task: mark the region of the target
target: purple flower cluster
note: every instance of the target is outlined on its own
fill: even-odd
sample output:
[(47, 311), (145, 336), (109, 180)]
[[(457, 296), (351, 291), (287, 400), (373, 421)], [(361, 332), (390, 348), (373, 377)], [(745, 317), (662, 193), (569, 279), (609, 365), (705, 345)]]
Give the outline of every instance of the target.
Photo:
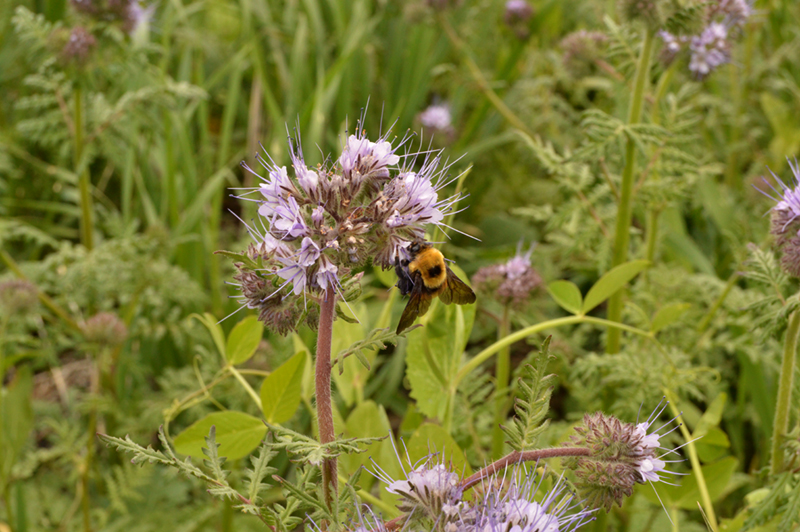
[(578, 480), (575, 484), (589, 506), (609, 510), (616, 503), (621, 506), (623, 498), (630, 496), (635, 485), (639, 483), (663, 481), (662, 475), (675, 473), (665, 470), (668, 461), (662, 460), (664, 455), (676, 452), (662, 447), (659, 440), (678, 426), (663, 434), (658, 432), (670, 423), (648, 433), (651, 426), (657, 421), (667, 404), (659, 404), (646, 421), (638, 424), (624, 423), (614, 417), (599, 413), (584, 416), (583, 423), (575, 428), (576, 433), (566, 445), (590, 448), (592, 452), (589, 456), (568, 457), (563, 459), (565, 467), (574, 470)]
[(781, 265), (786, 272), (795, 277), (800, 277), (800, 166), (795, 162), (788, 161), (793, 175), (788, 185), (773, 173), (778, 185), (777, 189), (767, 182), (770, 187), (777, 194), (777, 198), (770, 196), (777, 203), (771, 210), (771, 227), (770, 232), (776, 239), (776, 244), (782, 254)]
[(578, 510), (571, 494), (564, 494), (565, 484), (560, 478), (551, 490), (546, 493), (537, 495), (543, 478), (537, 478), (534, 471), (526, 471), (519, 467), (514, 468), (508, 479), (496, 475), (483, 480), (481, 485), (477, 487), (472, 497), (464, 497), (459, 475), (442, 463), (430, 456), (422, 465), (407, 473), (405, 479), (393, 480), (381, 470), (377, 476), (387, 484), (386, 490), (401, 497), (397, 507), (405, 514), (403, 529), (443, 530), (451, 532), (504, 531), (533, 532), (570, 532), (591, 520), (592, 510)]
[(543, 285), (543, 280), (536, 270), (532, 267), (530, 258), (535, 247), (533, 243), (527, 252), (522, 253), (522, 242), (519, 242), (516, 255), (504, 263), (497, 264), (479, 269), (473, 277), (473, 283), (478, 290), (492, 297), (504, 305), (510, 305), (516, 308), (521, 308), (529, 301), (532, 293)]
[[(347, 137), (339, 158), (325, 166), (308, 167), (298, 143), (290, 142), (292, 170), (256, 156), (266, 173), (264, 177), (244, 163), (243, 167), (263, 181), (259, 188), (239, 198), (258, 202), (259, 219), (248, 230), (255, 241), (246, 252), (249, 262), (236, 264), (244, 301), (247, 307), (260, 310), (260, 320), (278, 332), (285, 333), (295, 328), (296, 320), (309, 312), (308, 300), (315, 304), (327, 293), (336, 293), (344, 299), (352, 269), (371, 263), (386, 268), (393, 267), (398, 259), (407, 258), (406, 248), (414, 241), (423, 239), (428, 224), (442, 225), (460, 197), (439, 198), (442, 188), (449, 183), (444, 179), (450, 165), (442, 164), (441, 151), (400, 155), (385, 135), (373, 143), (359, 127), (359, 133)], [(261, 198), (248, 197), (256, 191)]]
[(682, 50), (688, 49), (690, 55), (689, 69), (697, 79), (703, 79), (717, 68), (731, 61), (731, 38), (735, 33), (740, 33), (747, 20), (752, 13), (752, 8), (746, 0), (719, 0), (707, 7), (703, 29), (698, 35), (674, 35), (666, 31), (660, 31), (659, 35), (663, 42), (661, 57), (664, 62), (668, 64), (676, 58)]
[(119, 23), (126, 33), (132, 34), (140, 24), (147, 22), (154, 12), (155, 5), (146, 8), (141, 5), (139, 0), (69, 0), (72, 7), (80, 13), (101, 21), (111, 23)]

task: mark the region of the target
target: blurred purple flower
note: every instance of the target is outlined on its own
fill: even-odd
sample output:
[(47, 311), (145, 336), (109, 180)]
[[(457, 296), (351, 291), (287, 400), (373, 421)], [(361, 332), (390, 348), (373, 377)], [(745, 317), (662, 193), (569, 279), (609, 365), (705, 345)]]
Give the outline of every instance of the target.
[(726, 26), (721, 23), (714, 22), (707, 26), (699, 36), (692, 37), (690, 44), (691, 57), (689, 67), (690, 71), (694, 73), (699, 79), (706, 77), (709, 73), (723, 64), (729, 62), (730, 58), (730, 45), (727, 39), (728, 33)]

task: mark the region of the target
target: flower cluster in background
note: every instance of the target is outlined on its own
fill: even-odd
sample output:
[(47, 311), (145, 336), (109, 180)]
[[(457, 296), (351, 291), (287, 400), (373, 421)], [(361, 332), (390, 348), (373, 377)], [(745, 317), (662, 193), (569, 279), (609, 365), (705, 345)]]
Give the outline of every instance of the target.
[[(249, 263), (237, 263), (238, 273), (235, 278), (240, 283), (245, 306), (259, 310), (259, 319), (282, 335), (293, 329), (297, 320), (309, 311), (309, 299), (313, 304), (328, 291), (337, 292), (342, 298), (352, 270), (371, 263), (386, 268), (393, 267), (398, 259), (407, 258), (406, 249), (413, 241), (423, 240), (427, 225), (443, 225), (445, 217), (452, 212), (460, 196), (439, 198), (450, 165), (442, 164), (441, 152), (423, 152), (400, 155), (395, 152), (410, 139), (405, 139), (393, 147), (386, 134), (373, 143), (360, 128), (357, 133), (348, 137), (338, 158), (330, 164), (308, 167), (299, 146), (290, 142), (292, 171), (257, 156), (266, 173), (263, 177), (243, 162), (243, 167), (264, 181), (259, 188), (240, 198), (258, 202), (258, 219), (248, 229), (255, 242), (246, 252)], [(258, 193), (261, 198), (252, 198), (252, 192)]]
[(781, 253), (781, 265), (786, 272), (795, 277), (800, 277), (800, 166), (796, 163), (788, 162), (793, 175), (788, 185), (777, 176), (773, 174), (778, 186), (777, 189), (767, 182), (767, 183), (779, 197), (771, 199), (776, 200), (776, 204), (771, 210), (771, 233), (776, 239), (776, 244)]
[(666, 64), (671, 63), (683, 50), (689, 50), (689, 69), (697, 79), (703, 79), (720, 66), (731, 61), (731, 39), (740, 33), (752, 13), (752, 8), (746, 0), (720, 0), (715, 3), (711, 3), (707, 8), (705, 16), (703, 29), (697, 34), (691, 35), (676, 35), (664, 30), (658, 33), (663, 42), (661, 57)]
[(532, 267), (530, 259), (536, 244), (532, 244), (527, 252), (522, 253), (522, 242), (520, 242), (515, 256), (506, 262), (485, 267), (479, 269), (473, 277), (472, 281), (477, 290), (492, 297), (502, 304), (518, 308), (524, 306), (529, 300), (532, 293), (543, 285), (543, 280), (537, 271)]

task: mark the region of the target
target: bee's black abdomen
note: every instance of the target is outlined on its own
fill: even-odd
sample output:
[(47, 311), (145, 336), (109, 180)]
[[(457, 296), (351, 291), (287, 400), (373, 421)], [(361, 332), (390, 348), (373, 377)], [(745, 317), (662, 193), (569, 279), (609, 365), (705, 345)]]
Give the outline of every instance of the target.
[(439, 277), (442, 273), (442, 269), (440, 265), (436, 265), (430, 268), (429, 268), (427, 272), (429, 277), (435, 279)]

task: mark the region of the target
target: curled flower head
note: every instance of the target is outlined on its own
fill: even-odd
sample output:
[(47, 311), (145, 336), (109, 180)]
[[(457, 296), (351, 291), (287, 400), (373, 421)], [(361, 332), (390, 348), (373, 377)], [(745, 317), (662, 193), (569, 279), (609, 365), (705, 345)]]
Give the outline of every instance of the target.
[(508, 0), (505, 5), (504, 17), (504, 21), (508, 28), (521, 40), (527, 39), (530, 34), (529, 21), (534, 13), (533, 7), (525, 0)]
[(655, 30), (661, 26), (664, 18), (661, 9), (661, 0), (619, 0), (619, 12), (623, 18), (630, 21), (639, 20), (649, 27)]
[(576, 485), (589, 506), (597, 508), (605, 508), (608, 512), (615, 502), (621, 506), (623, 499), (631, 495), (634, 487), (638, 483), (662, 481), (662, 475), (672, 473), (665, 469), (667, 461), (661, 460), (663, 456), (674, 451), (661, 448), (660, 438), (666, 435), (658, 433), (665, 425), (654, 431), (648, 432), (665, 408), (667, 404), (660, 404), (647, 420), (639, 424), (624, 423), (614, 417), (599, 413), (584, 415), (583, 424), (574, 428), (578, 435), (573, 435), (567, 444), (588, 448), (593, 452), (588, 456), (563, 458), (564, 467), (574, 470), (578, 479)]
[(593, 67), (596, 60), (600, 58), (604, 47), (608, 39), (606, 35), (601, 32), (582, 30), (571, 33), (564, 37), (560, 43), (560, 46), (564, 52), (563, 59), (564, 65), (571, 73), (577, 77), (588, 74)]
[(428, 224), (441, 225), (460, 197), (440, 198), (441, 190), (448, 182), (444, 179), (450, 165), (442, 164), (441, 151), (399, 155), (396, 151), (411, 139), (405, 137), (395, 147), (386, 133), (373, 142), (359, 126), (357, 133), (346, 137), (340, 156), (327, 158), (328, 164), (308, 167), (298, 141), (290, 141), (291, 168), (276, 165), (270, 158), (255, 157), (265, 171), (263, 176), (243, 162), (242, 167), (262, 179), (260, 186), (239, 197), (258, 203), (258, 219), (247, 228), (255, 242), (243, 255), (247, 260), (235, 263), (240, 272), (235, 277), (241, 287), (244, 305), (259, 310), (260, 320), (282, 334), (294, 330), (301, 316), (310, 316), (322, 298), (333, 292), (343, 299), (353, 282), (351, 271), (370, 262), (385, 268), (393, 267), (398, 259), (407, 257), (405, 251), (412, 241), (423, 239)]
[(123, 344), (127, 338), (128, 332), (125, 323), (118, 317), (114, 314), (109, 312), (100, 312), (87, 320), (80, 325), (85, 338), (89, 343), (110, 347), (114, 347)]
[(533, 292), (543, 285), (543, 280), (536, 270), (532, 267), (530, 259), (536, 244), (531, 245), (527, 252), (522, 253), (522, 242), (519, 242), (516, 255), (504, 263), (497, 264), (479, 269), (473, 277), (473, 283), (478, 290), (495, 297), (500, 303), (517, 307), (523, 307), (528, 301)]
[(0, 283), (0, 312), (4, 313), (8, 316), (25, 313), (30, 311), (35, 308), (38, 302), (38, 292), (36, 286), (32, 283), (26, 280), (12, 279)]
[(776, 237), (776, 244), (782, 255), (781, 260), (781, 265), (786, 272), (795, 277), (800, 277), (800, 166), (796, 163), (788, 162), (793, 175), (787, 184), (773, 173), (775, 179), (777, 183), (777, 188), (765, 180), (768, 185), (778, 197), (766, 194), (777, 203), (771, 210), (771, 226), (770, 233)]
[(85, 63), (89, 58), (97, 43), (96, 39), (90, 31), (80, 25), (72, 29), (62, 50), (61, 55), (66, 62), (73, 62), (80, 65)]

